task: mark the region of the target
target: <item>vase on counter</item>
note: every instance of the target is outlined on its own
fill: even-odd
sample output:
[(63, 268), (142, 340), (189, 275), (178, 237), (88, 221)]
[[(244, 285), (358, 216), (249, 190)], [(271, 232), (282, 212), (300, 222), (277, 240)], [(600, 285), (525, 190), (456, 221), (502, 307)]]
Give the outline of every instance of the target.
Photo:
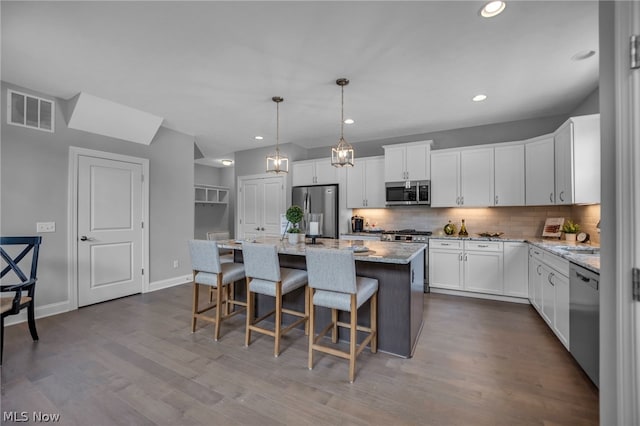
[(458, 234), (460, 236), (468, 236), (468, 233), (466, 228), (465, 221), (466, 220), (462, 219), (462, 222), (460, 230)]
[(576, 242), (576, 234), (574, 233), (565, 233), (565, 240), (569, 242)]

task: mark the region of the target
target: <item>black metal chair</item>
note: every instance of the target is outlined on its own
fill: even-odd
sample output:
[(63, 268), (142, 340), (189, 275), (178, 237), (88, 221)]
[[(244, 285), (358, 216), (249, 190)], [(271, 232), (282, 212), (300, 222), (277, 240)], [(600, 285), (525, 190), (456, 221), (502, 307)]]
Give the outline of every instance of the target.
[[(0, 255), (5, 266), (0, 273), (0, 278), (3, 282), (0, 286), (0, 292), (14, 292), (14, 296), (0, 297), (0, 365), (2, 365), (2, 358), (4, 342), (4, 320), (6, 316), (18, 314), (22, 309), (27, 308), (28, 324), (31, 335), (34, 341), (38, 340), (35, 322), (35, 286), (37, 278), (38, 255), (42, 237), (0, 237)], [(18, 264), (31, 252), (30, 273), (28, 277)], [(4, 284), (4, 277), (11, 271), (20, 282), (13, 284)], [(14, 252), (19, 251), (21, 246), (25, 246), (19, 254), (13, 258), (7, 251)], [(17, 247), (12, 251), (11, 246)]]

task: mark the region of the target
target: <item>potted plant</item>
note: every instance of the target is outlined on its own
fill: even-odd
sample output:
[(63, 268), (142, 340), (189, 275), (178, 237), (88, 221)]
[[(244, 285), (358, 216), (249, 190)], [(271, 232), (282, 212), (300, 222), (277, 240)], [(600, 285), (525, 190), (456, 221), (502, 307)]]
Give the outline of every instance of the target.
[(572, 221), (570, 220), (566, 220), (562, 226), (562, 230), (565, 234), (565, 240), (575, 242), (576, 240), (576, 235), (580, 230), (580, 226)]
[(292, 224), (287, 231), (288, 233), (288, 239), (291, 244), (295, 244), (299, 242), (305, 238), (304, 234), (302, 234), (299, 225), (303, 218), (304, 214), (302, 208), (296, 205), (292, 205), (286, 212), (286, 216), (287, 220)]

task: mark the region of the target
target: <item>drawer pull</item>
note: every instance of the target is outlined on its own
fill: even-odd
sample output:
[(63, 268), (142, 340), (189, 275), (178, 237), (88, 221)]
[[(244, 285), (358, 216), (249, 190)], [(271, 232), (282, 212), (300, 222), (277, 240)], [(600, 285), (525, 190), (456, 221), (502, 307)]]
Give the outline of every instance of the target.
[(489, 245), (485, 244), (479, 244), (478, 247), (485, 248), (489, 247)]

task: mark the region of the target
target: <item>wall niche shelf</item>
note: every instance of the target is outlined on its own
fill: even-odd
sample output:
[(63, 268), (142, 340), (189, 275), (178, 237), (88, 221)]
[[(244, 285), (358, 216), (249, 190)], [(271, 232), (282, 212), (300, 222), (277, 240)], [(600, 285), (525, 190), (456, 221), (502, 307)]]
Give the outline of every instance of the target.
[(196, 204), (227, 204), (229, 195), (229, 188), (227, 187), (204, 185), (194, 185), (194, 196)]

